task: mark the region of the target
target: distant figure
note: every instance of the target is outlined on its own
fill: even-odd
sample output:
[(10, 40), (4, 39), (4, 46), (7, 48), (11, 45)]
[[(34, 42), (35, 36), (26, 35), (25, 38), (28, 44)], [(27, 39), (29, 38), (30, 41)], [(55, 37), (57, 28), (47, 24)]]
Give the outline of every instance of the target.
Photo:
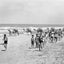
[(40, 47), (39, 46), (39, 38), (37, 33), (35, 38), (36, 48)]
[(13, 34), (12, 33), (10, 29), (7, 31), (9, 31), (9, 35)]
[[(39, 51), (41, 51), (42, 46), (42, 42), (43, 43), (45, 43), (43, 41), (43, 36), (41, 34), (39, 37)], [(43, 44), (43, 47), (45, 45)]]
[(13, 32), (14, 33), (19, 35), (19, 33), (17, 29), (14, 29)]
[(8, 39), (6, 35), (6, 34), (4, 34), (4, 39), (3, 37), (4, 42), (3, 44), (6, 52), (7, 49)]
[(34, 35), (32, 35), (31, 40), (31, 47), (34, 47)]

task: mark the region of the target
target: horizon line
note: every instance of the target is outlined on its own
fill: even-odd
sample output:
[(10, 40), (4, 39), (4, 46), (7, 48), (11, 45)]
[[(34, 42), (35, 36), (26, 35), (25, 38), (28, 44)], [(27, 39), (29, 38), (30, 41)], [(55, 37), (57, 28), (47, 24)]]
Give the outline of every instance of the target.
[(64, 24), (0, 24), (0, 27), (64, 27)]

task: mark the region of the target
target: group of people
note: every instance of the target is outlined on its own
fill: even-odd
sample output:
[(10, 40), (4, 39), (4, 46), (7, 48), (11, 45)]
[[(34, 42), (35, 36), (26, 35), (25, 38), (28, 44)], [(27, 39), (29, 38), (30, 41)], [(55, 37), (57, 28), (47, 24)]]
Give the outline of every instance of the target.
[(9, 35), (15, 34), (16, 36), (16, 34), (19, 35), (19, 31), (17, 29), (13, 29), (13, 30), (8, 29), (9, 33)]
[[(32, 49), (34, 46), (37, 48), (39, 48), (39, 51), (42, 49), (47, 42), (50, 43), (55, 43), (60, 40), (64, 37), (64, 28), (62, 29), (58, 29), (52, 28), (50, 29), (48, 28), (45, 30), (37, 32), (35, 35), (32, 35), (31, 40), (31, 45)], [(2, 44), (0, 44), (0, 45), (4, 45), (5, 51), (7, 50), (8, 39), (6, 34), (5, 33), (3, 39), (4, 43)], [(36, 44), (36, 46), (34, 45)]]
[(36, 37), (33, 36), (35, 35), (32, 35), (31, 40), (31, 46), (33, 49), (35, 44), (37, 45), (34, 47), (39, 48), (39, 52), (43, 46), (44, 47), (45, 42), (46, 43), (44, 36), (41, 35), (43, 34), (36, 34)]
[(50, 30), (48, 27), (46, 31), (38, 32), (36, 33), (36, 37), (33, 35), (32, 34), (31, 41), (31, 47), (34, 47), (34, 45), (36, 42), (36, 46), (35, 47), (40, 49), (39, 50), (40, 52), (41, 48), (43, 48), (45, 43), (47, 42), (52, 43), (56, 43), (56, 42), (61, 40), (63, 38), (64, 34), (64, 29), (59, 29), (51, 28)]

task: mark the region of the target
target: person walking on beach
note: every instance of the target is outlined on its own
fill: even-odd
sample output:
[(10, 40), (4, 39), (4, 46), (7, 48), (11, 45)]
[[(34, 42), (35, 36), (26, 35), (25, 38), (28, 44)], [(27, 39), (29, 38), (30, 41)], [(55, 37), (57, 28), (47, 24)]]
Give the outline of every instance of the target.
[(43, 41), (43, 37), (41, 36), (39, 36), (39, 51), (41, 51)]
[(35, 38), (36, 48), (40, 47), (39, 46), (38, 44), (39, 42), (39, 38), (37, 33)]
[(34, 47), (34, 35), (32, 35), (31, 40), (31, 47)]
[(7, 49), (8, 39), (6, 35), (7, 34), (4, 34), (4, 38), (3, 39), (4, 43), (3, 44), (6, 52)]

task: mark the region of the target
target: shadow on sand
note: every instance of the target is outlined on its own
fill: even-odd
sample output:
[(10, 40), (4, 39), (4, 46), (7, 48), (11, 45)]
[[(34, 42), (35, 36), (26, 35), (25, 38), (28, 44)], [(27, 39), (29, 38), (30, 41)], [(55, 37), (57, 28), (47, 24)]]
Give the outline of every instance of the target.
[(7, 51), (5, 50), (0, 50), (3, 51)]

